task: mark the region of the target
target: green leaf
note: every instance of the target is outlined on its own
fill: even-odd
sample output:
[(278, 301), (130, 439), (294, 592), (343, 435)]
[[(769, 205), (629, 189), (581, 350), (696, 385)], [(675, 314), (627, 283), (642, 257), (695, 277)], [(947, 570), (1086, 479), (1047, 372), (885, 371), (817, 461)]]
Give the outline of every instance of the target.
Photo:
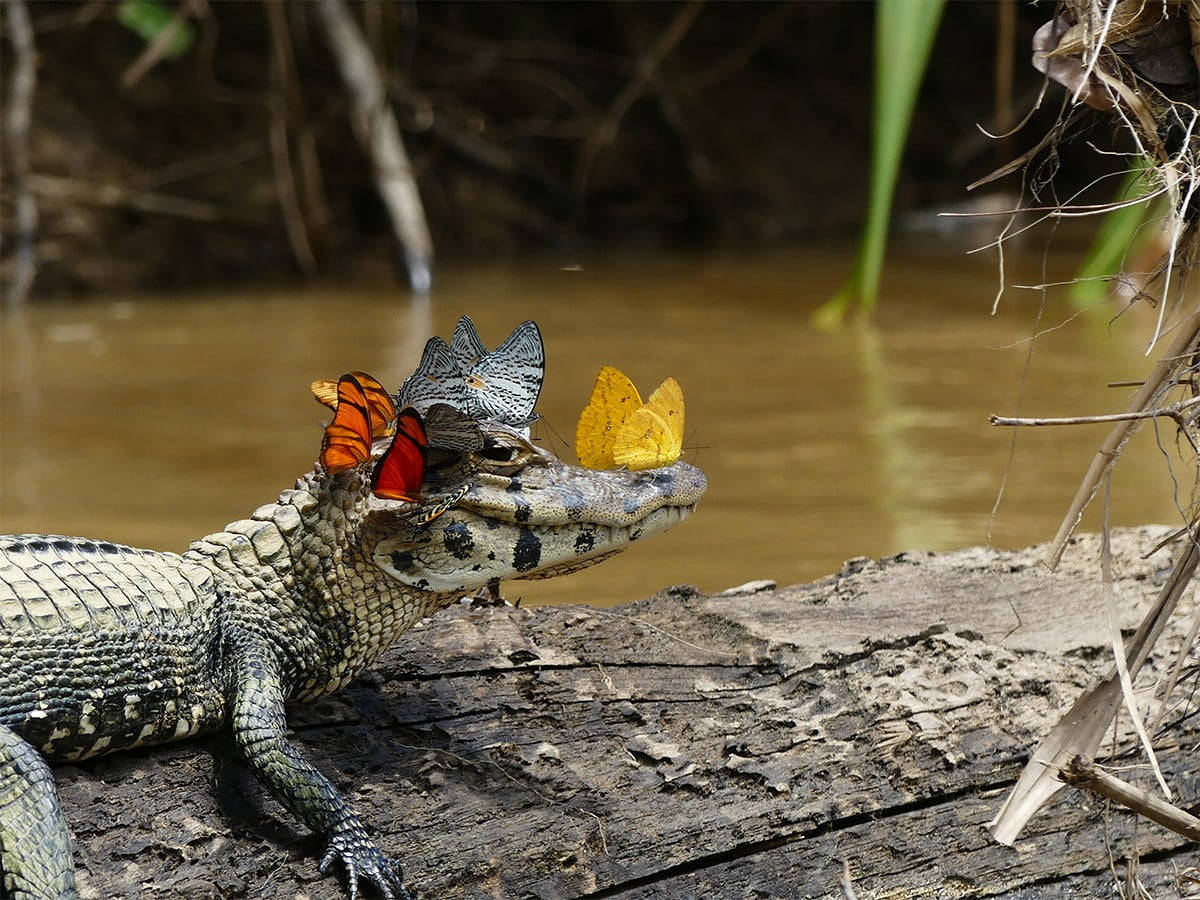
[[(157, 0), (122, 0), (117, 12), (117, 21), (137, 34), (147, 43), (152, 42), (173, 21), (175, 13)], [(189, 22), (185, 21), (177, 29), (164, 56), (170, 59), (175, 59), (183, 55), (190, 47), (194, 38), (194, 30)]]
[[(1110, 281), (1123, 270), (1128, 254), (1134, 254), (1152, 235), (1154, 230), (1142, 228), (1158, 205), (1148, 200), (1142, 203), (1111, 210), (1103, 217), (1084, 262), (1076, 274), (1077, 281), (1071, 286), (1069, 295), (1072, 302), (1081, 307), (1102, 301), (1107, 295)], [(1150, 164), (1140, 157), (1134, 160), (1133, 168), (1122, 182), (1115, 199), (1119, 202), (1143, 196), (1150, 191), (1145, 176)]]
[(835, 297), (817, 311), (813, 320), (824, 327), (836, 324), (855, 301), (867, 312), (874, 307), (878, 294), (887, 241), (887, 233), (896, 179), (913, 109), (943, 8), (945, 0), (878, 0), (876, 7), (875, 49), (876, 53), (871, 178), (867, 218), (858, 260), (851, 278)]

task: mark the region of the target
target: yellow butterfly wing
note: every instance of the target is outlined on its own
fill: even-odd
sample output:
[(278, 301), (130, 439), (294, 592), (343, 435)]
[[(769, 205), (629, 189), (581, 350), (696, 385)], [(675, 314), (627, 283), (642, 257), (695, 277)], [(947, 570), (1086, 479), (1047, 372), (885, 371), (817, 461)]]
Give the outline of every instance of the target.
[(589, 402), (580, 415), (576, 431), (576, 451), (581, 465), (594, 469), (610, 469), (616, 466), (613, 449), (618, 432), (633, 413), (643, 407), (640, 395), (630, 379), (614, 367), (604, 365), (597, 376)]
[(670, 442), (667, 446), (668, 453), (660, 464), (667, 465), (676, 461), (681, 454), (684, 429), (684, 401), (681, 387), (673, 377), (668, 377), (650, 396), (646, 403), (646, 407), (659, 415), (667, 425), (670, 436)]
[(613, 450), (613, 456), (616, 463), (634, 471), (649, 469), (671, 464), (680, 456), (682, 442), (674, 435), (672, 426), (655, 411), (646, 406), (635, 412), (618, 431)]

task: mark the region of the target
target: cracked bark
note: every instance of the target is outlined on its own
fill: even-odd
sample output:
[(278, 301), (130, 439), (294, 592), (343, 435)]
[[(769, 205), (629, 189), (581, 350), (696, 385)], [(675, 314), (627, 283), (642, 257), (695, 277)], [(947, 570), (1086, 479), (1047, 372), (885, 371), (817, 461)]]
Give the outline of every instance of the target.
[[(347, 794), (384, 849), (403, 860), (410, 882), (425, 897), (841, 897), (844, 859), (859, 896), (889, 893), (1022, 897), (1100, 896), (1112, 885), (1106, 837), (1118, 853), (1140, 856), (1140, 876), (1151, 892), (1170, 897), (1177, 870), (1200, 863), (1200, 854), (1182, 838), (1116, 809), (1106, 814), (1094, 799), (1066, 791), (1032, 826), (1015, 851), (992, 842), (984, 829), (1031, 748), (1090, 678), (1107, 671), (1106, 629), (1087, 584), (1098, 587), (1097, 540), (1085, 536), (1054, 574), (1038, 566), (1039, 548), (1005, 554), (976, 547), (948, 555), (910, 554), (877, 563), (854, 562), (821, 582), (750, 596), (708, 597), (680, 589), (616, 610), (455, 608), (408, 634), (367, 677), (334, 698), (289, 710), (301, 750)], [(259, 790), (211, 789), (215, 744), (171, 746), (58, 769), (60, 793), (73, 828), (83, 896), (232, 897), (339, 896), (339, 887), (316, 876), (316, 844)], [(1118, 594), (1131, 624), (1154, 595), (1170, 551), (1138, 559), (1164, 532), (1141, 528), (1117, 535)], [(1200, 796), (1200, 776), (1189, 748), (1200, 742), (1200, 723), (1191, 720), (1171, 732), (1177, 749), (1159, 751), (1168, 778), (1185, 799)]]

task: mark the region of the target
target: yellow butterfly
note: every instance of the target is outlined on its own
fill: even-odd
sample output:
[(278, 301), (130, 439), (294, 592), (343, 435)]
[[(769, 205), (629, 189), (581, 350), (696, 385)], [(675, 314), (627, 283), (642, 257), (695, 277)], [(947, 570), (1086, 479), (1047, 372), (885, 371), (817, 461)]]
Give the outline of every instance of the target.
[(611, 469), (621, 465), (631, 470), (642, 470), (673, 464), (681, 455), (684, 426), (684, 404), (682, 390), (674, 378), (667, 378), (650, 396), (645, 405), (630, 379), (614, 367), (604, 366), (599, 372), (588, 404), (581, 413), (576, 432), (576, 451), (582, 466), (595, 469)]

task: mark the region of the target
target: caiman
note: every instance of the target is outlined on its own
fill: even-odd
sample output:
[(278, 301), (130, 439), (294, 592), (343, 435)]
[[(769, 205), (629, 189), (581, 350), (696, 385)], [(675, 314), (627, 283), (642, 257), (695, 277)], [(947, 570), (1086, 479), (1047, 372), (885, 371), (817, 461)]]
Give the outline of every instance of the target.
[(500, 579), (547, 577), (587, 567), (686, 518), (707, 488), (703, 473), (685, 462), (646, 471), (593, 471), (566, 464), (503, 421), (481, 421), (482, 447), (458, 453), (442, 451), (440, 464), (427, 470), (424, 490), (431, 495), (466, 491), (451, 509), (422, 524), (407, 504), (372, 495), (369, 464), (331, 475), (320, 463), (275, 501), (193, 544), (181, 555), (74, 537), (26, 535), (0, 537), (0, 896), (14, 900), (76, 897), (70, 837), (46, 760), (76, 760), (227, 729), (253, 772), (286, 808), (327, 841), (320, 872), (339, 859), (346, 867), (351, 898), (362, 878), (386, 897), (409, 897), (398, 863), (381, 852), (335, 787), (291, 745), (286, 735), (285, 702), (313, 700), (339, 690), (366, 669), (413, 623)]

